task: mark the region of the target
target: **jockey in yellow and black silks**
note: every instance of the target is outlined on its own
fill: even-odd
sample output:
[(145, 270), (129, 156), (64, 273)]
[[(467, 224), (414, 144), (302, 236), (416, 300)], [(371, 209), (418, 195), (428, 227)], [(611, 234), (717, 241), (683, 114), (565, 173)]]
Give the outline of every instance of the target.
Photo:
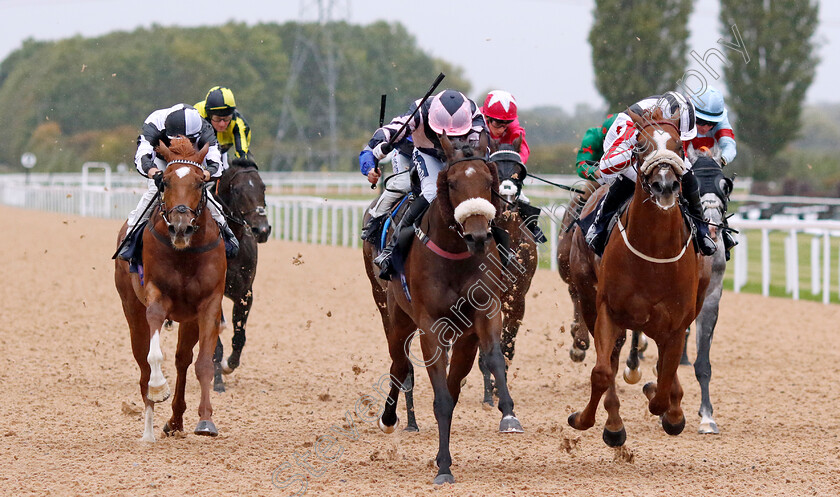
[(218, 143), (223, 156), (225, 168), (228, 164), (228, 159), (246, 159), (253, 161), (249, 150), (251, 135), (251, 130), (246, 120), (236, 109), (236, 104), (234, 96), (231, 90), (225, 87), (215, 86), (209, 90), (204, 100), (195, 104), (194, 106), (201, 116), (211, 124), (215, 132)]

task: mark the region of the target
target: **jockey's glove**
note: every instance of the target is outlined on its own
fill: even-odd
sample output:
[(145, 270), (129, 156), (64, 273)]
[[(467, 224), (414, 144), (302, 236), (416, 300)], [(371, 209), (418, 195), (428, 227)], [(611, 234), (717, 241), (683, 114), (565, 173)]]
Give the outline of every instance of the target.
[(163, 171), (159, 171), (154, 174), (152, 178), (158, 190), (162, 192), (164, 188), (163, 183)]

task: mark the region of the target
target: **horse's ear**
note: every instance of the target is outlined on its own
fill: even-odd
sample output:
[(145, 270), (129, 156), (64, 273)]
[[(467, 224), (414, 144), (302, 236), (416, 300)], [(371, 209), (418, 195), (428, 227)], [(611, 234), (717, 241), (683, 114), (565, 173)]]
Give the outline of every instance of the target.
[(442, 148), (447, 159), (450, 160), (454, 157), (455, 150), (445, 131), (439, 135)]
[(158, 144), (155, 148), (155, 152), (163, 158), (168, 163), (173, 155), (163, 140), (160, 140)]
[(518, 154), (521, 150), (521, 146), (523, 138), (523, 134), (519, 134), (516, 138), (512, 143), (514, 149)]
[(489, 140), (489, 149), (491, 154), (497, 152), (500, 148), (500, 144), (501, 146), (500, 140), (491, 137)]
[(195, 162), (202, 163), (209, 150), (209, 143), (205, 143), (201, 150), (198, 151), (198, 158)]
[(478, 156), (482, 157), (486, 157), (487, 155), (489, 138), (486, 130), (482, 130), (479, 135), (479, 139), (477, 148)]

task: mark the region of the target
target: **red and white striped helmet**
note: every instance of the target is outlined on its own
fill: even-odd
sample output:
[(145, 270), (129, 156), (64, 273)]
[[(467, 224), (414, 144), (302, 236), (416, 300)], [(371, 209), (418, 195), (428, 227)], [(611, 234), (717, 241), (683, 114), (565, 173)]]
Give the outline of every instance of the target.
[(448, 136), (462, 136), (467, 134), (472, 127), (472, 112), (471, 101), (458, 91), (447, 89), (434, 96), (430, 104), (428, 115), (428, 126), (439, 135), (444, 133)]
[(487, 96), (481, 111), (484, 116), (488, 118), (492, 118), (503, 121), (511, 121), (517, 118), (517, 104), (513, 95), (507, 91), (501, 90), (492, 90)]

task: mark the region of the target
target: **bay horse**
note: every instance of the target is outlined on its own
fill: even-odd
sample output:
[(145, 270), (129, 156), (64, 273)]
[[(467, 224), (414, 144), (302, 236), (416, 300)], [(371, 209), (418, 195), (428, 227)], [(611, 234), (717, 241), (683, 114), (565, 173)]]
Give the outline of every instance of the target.
[[(436, 197), (417, 227), (404, 263), (404, 279), (397, 275), (390, 281), (380, 283), (385, 292), (387, 312), (383, 317), (391, 361), (389, 394), (379, 419), (379, 427), (386, 433), (393, 433), (398, 423), (396, 411), (399, 393), (410, 390), (412, 385), (403, 383), (409, 376), (413, 364), (426, 367), (434, 392), (434, 410), (439, 432), (439, 449), (435, 460), (438, 468), (434, 484), (453, 483), (449, 445), (452, 417), (461, 389), (461, 381), (471, 371), (479, 345), (486, 356), (486, 362), (495, 378), (499, 396), (499, 409), (502, 413), (500, 432), (521, 432), (522, 428), (513, 411), (514, 405), (507, 388), (503, 355), (501, 351), (501, 309), (502, 267), (489, 226), (499, 211), (498, 202), (491, 193), (499, 187), (496, 165), (483, 159), (487, 149), (486, 132), (482, 134), (476, 151), (467, 146), (457, 147), (443, 134), (440, 139), (448, 164), (438, 175)], [(410, 351), (411, 341), (419, 336), (423, 361), (414, 357)], [(365, 251), (366, 264), (370, 275), (371, 251)]]
[[(490, 155), (489, 160), (496, 164), (500, 183), (498, 194), (501, 198), (503, 206), (502, 211), (495, 225), (506, 232), (510, 238), (510, 247), (513, 257), (509, 264), (515, 269), (516, 283), (507, 287), (502, 293), (503, 315), (501, 342), (501, 349), (505, 359), (505, 368), (507, 372), (515, 354), (515, 341), (525, 313), (526, 300), (525, 298), (538, 265), (537, 242), (526, 224), (529, 220), (520, 210), (520, 197), (524, 180), (527, 176), (527, 169), (519, 154), (522, 140), (520, 135), (510, 144), (501, 144), (496, 140), (490, 140)], [(483, 376), (484, 386), (483, 404), (491, 409), (494, 405), (493, 397), (494, 387), (490, 371), (486, 364), (484, 353), (479, 351), (478, 366)]]
[[(142, 236), (143, 276), (129, 272), (128, 262), (117, 259), (115, 270), (115, 282), (130, 330), (132, 351), (140, 370), (140, 391), (145, 407), (143, 441), (154, 442), (153, 424), (154, 404), (165, 401), (171, 393), (162, 369), (163, 356), (160, 344), (160, 333), (165, 319), (179, 321), (176, 361), (177, 378), (172, 405), (172, 416), (163, 428), (165, 435), (183, 431), (183, 413), (187, 407), (184, 396), (187, 369), (192, 362), (194, 345), (198, 342), (199, 348), (194, 370), (201, 386), (201, 398), (198, 411), (200, 419), (194, 431), (198, 435), (216, 436), (218, 432), (212, 420), (210, 393), (214, 369), (212, 355), (218, 337), (226, 268), (225, 252), (217, 225), (206, 207), (204, 172), (201, 164), (207, 152), (207, 145), (199, 152), (186, 137), (172, 138), (169, 148), (162, 142), (155, 151), (168, 163), (163, 175), (159, 205), (154, 208)], [(127, 227), (124, 223), (117, 241), (124, 237)]]
[(214, 391), (225, 392), (225, 386), (222, 374), (230, 374), (239, 366), (241, 353), (246, 341), (245, 328), (253, 301), (253, 284), (256, 274), (258, 255), (258, 244), (267, 242), (272, 229), (266, 214), (265, 187), (255, 163), (249, 160), (233, 159), (216, 184), (214, 196), (221, 204), (222, 209), (240, 245), (239, 254), (228, 260), (224, 293), (233, 303), (232, 315), (233, 333), (231, 354), (225, 359), (221, 337), (219, 337), (213, 357), (214, 367)]
[(574, 185), (584, 193), (574, 193), (564, 213), (559, 231), (557, 249), (557, 266), (561, 279), (566, 283), (569, 294), (573, 304), (573, 320), (570, 327), (570, 333), (573, 343), (569, 349), (570, 358), (575, 362), (582, 362), (590, 345), (589, 332), (582, 318), (577, 291), (571, 279), (570, 255), (574, 230), (576, 221), (580, 218), (583, 207), (600, 185), (594, 180), (585, 180)]
[[(685, 330), (700, 312), (710, 277), (710, 264), (692, 245), (693, 232), (687, 227), (679, 208), (680, 177), (684, 171), (684, 155), (677, 122), (663, 118), (661, 109), (639, 115), (628, 111), (640, 136), (633, 156), (638, 170), (634, 195), (626, 211), (620, 215), (601, 259), (597, 258), (585, 243), (580, 227), (575, 229), (570, 258), (572, 279), (579, 292), (582, 314), (588, 328), (593, 331), (597, 359), (591, 374), (591, 397), (584, 410), (570, 414), (568, 422), (574, 429), (585, 430), (594, 425), (598, 403), (606, 391), (605, 408), (609, 414), (602, 435), (608, 446), (622, 446), (626, 439), (626, 431), (619, 413), (619, 402), (615, 385), (619, 354), (626, 336), (626, 329), (640, 330), (656, 342), (659, 351), (657, 382), (646, 384), (643, 389), (651, 413), (659, 416), (666, 434), (677, 435), (685, 428), (685, 417), (680, 405), (683, 392), (677, 376), (677, 370), (684, 345)], [(599, 194), (590, 199), (583, 211), (584, 216), (593, 210)]]

